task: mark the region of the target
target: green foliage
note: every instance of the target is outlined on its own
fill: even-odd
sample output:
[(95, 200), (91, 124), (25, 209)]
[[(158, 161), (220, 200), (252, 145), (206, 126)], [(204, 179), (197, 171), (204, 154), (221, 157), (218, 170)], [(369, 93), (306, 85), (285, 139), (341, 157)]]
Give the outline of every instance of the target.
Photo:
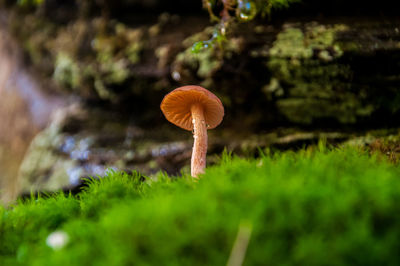
[[(60, 194), (22, 201), (8, 209), (0, 209), (0, 265), (225, 265), (233, 252), (245, 252), (244, 265), (398, 265), (400, 261), (399, 251), (400, 225), (400, 171), (399, 167), (352, 149), (329, 150), (322, 143), (316, 151), (308, 150), (270, 155), (270, 151), (262, 152), (262, 159), (240, 159), (224, 152), (219, 165), (208, 168), (206, 173), (198, 182), (188, 177), (170, 179), (162, 174), (152, 178), (111, 171), (105, 178), (89, 180), (85, 189), (76, 196)], [(69, 239), (62, 248), (52, 248), (46, 245), (46, 239), (55, 231), (64, 232)], [(248, 239), (247, 251), (243, 247)]]
[(205, 50), (210, 50), (216, 46), (217, 46), (222, 49), (223, 47), (224, 42), (226, 41), (226, 37), (224, 33), (222, 33), (223, 31), (220, 27), (216, 26), (210, 39), (205, 41), (198, 41), (194, 43), (191, 49), (191, 53), (197, 54)]

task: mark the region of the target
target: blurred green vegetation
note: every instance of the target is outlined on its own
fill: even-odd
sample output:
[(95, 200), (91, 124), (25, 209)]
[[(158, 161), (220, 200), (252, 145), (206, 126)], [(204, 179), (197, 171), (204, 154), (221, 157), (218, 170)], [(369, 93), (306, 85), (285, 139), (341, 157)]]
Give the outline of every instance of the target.
[(227, 41), (227, 32), (230, 31), (229, 26), (233, 21), (242, 22), (248, 22), (253, 20), (258, 16), (264, 17), (266, 16), (270, 17), (272, 9), (277, 9), (288, 8), (290, 3), (301, 2), (301, 0), (268, 0), (270, 1), (262, 0), (203, 0), (203, 8), (207, 9), (212, 21), (216, 21), (220, 22), (215, 27), (212, 36), (209, 40), (204, 40), (196, 42), (192, 47), (192, 53), (199, 53), (200, 51), (216, 47), (223, 49)]
[(18, 6), (36, 6), (41, 4), (45, 1), (43, 0), (18, 0), (17, 3)]
[[(224, 154), (219, 165), (208, 168), (206, 173), (198, 182), (187, 176), (169, 178), (162, 174), (152, 177), (110, 171), (103, 179), (89, 180), (84, 190), (76, 195), (60, 193), (23, 200), (8, 209), (0, 208), (0, 265), (222, 265), (240, 253), (245, 254), (244, 265), (399, 265), (400, 211), (400, 170), (398, 165), (391, 164), (384, 159), (353, 148), (328, 149), (321, 143), (320, 148), (274, 154), (267, 151), (258, 159), (241, 159)], [(46, 244), (55, 234), (62, 235), (57, 245)], [(238, 248), (231, 254), (235, 241)]]

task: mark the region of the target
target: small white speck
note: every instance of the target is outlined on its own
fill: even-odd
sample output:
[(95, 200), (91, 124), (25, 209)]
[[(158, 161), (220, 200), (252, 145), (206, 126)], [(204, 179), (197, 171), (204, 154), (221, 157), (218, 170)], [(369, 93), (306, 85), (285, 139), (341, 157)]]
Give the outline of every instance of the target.
[(70, 169), (69, 170), (68, 168), (67, 173), (69, 177), (69, 182), (73, 185), (78, 185), (80, 183), (80, 179), (83, 174), (83, 170), (79, 167), (75, 167)]
[(221, 34), (224, 35), (226, 34), (226, 29), (227, 28), (223, 27), (221, 29)]
[(174, 80), (179, 81), (181, 78), (181, 76), (179, 72), (175, 71), (172, 72), (172, 77)]
[(192, 119), (192, 124), (195, 124), (195, 119)]
[(50, 247), (55, 250), (59, 250), (63, 248), (68, 242), (69, 241), (69, 237), (68, 234), (63, 231), (55, 231), (48, 236), (46, 240), (46, 244)]

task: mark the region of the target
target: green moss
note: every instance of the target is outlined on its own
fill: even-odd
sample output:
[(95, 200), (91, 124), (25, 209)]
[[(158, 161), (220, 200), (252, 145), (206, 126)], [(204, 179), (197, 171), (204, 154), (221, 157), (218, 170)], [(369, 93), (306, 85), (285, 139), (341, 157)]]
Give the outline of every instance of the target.
[[(269, 52), (270, 58), (267, 64), (273, 75), (277, 77), (281, 80), (294, 86), (300, 83), (310, 84), (309, 79), (318, 84), (325, 87), (331, 85), (329, 81), (339, 77), (348, 78), (351, 74), (349, 67), (345, 65), (336, 64), (322, 63), (331, 61), (342, 56), (343, 52), (334, 42), (334, 37), (336, 33), (345, 30), (345, 26), (341, 25), (335, 25), (331, 27), (311, 24), (306, 27), (305, 34), (302, 29), (294, 27), (289, 27), (277, 35), (277, 39)], [(303, 80), (306, 76), (308, 80)]]
[[(340, 25), (326, 26), (312, 23), (308, 25), (304, 31), (297, 25), (289, 26), (278, 34), (277, 38), (269, 52), (271, 58), (268, 62), (268, 66), (275, 75), (281, 76), (281, 78), (289, 80), (295, 78), (301, 78), (302, 74), (300, 71), (305, 67), (304, 72), (308, 74), (311, 69), (314, 78), (316, 76), (329, 78), (334, 77), (340, 74), (348, 75), (348, 69), (344, 66), (333, 66), (327, 65), (328, 69), (324, 70), (325, 66), (318, 61), (331, 61), (342, 56), (343, 52), (340, 48), (334, 41), (336, 33), (346, 30), (346, 26)], [(307, 60), (311, 60), (309, 63)]]
[[(280, 111), (289, 121), (301, 124), (310, 124), (317, 119), (333, 118), (340, 123), (348, 124), (357, 122), (358, 118), (370, 115), (375, 109), (374, 104), (366, 104), (364, 92), (354, 90), (351, 82), (353, 75), (352, 67), (340, 61), (344, 54), (344, 50), (336, 40), (338, 35), (349, 30), (347, 26), (339, 24), (329, 25), (321, 25), (317, 23), (285, 25), (285, 29), (280, 33), (269, 52), (269, 57), (267, 64), (272, 76), (271, 83), (265, 87), (265, 92), (270, 99), (273, 92), (277, 99), (277, 106)], [(275, 91), (267, 88), (276, 88), (275, 84), (279, 84), (281, 95), (276, 95)]]
[(53, 75), (54, 80), (60, 84), (69, 88), (73, 88), (75, 89), (79, 87), (81, 83), (82, 75), (81, 69), (76, 61), (68, 55), (64, 53), (59, 53), (56, 57), (55, 63), (55, 67)]
[(304, 42), (304, 35), (301, 29), (291, 28), (285, 30), (277, 36), (277, 40), (275, 41), (274, 46), (270, 50), (270, 55), (273, 56), (283, 57), (298, 58), (308, 58), (312, 56), (312, 51), (310, 47), (305, 47)]
[(211, 76), (214, 71), (221, 67), (222, 63), (220, 59), (216, 56), (217, 50), (209, 48), (205, 49), (200, 49), (193, 53), (193, 46), (198, 40), (209, 38), (207, 37), (213, 33), (213, 27), (208, 27), (203, 31), (192, 36), (184, 40), (183, 44), (186, 48), (185, 50), (177, 55), (173, 65), (174, 65), (174, 68), (178, 73), (181, 68), (187, 68), (193, 71), (196, 71), (196, 75), (201, 79), (205, 79)]
[(357, 116), (365, 116), (371, 114), (374, 109), (373, 105), (362, 106), (354, 95), (348, 94), (346, 100), (338, 104), (332, 104), (330, 100), (307, 98), (295, 98), (281, 99), (277, 101), (277, 106), (288, 119), (289, 117), (292, 122), (304, 124), (311, 124), (315, 119), (334, 118), (342, 124), (357, 123)]
[[(249, 239), (244, 265), (278, 264), (283, 265), (394, 265), (400, 264), (400, 257), (397, 252), (400, 233), (400, 192), (399, 167), (350, 148), (330, 151), (321, 144), (316, 151), (311, 150), (271, 155), (267, 152), (262, 158), (245, 160), (224, 155), (219, 165), (209, 168), (199, 182), (187, 177), (172, 180), (163, 175), (147, 178), (135, 173), (131, 175), (112, 171), (103, 179), (89, 181), (86, 188), (76, 196), (61, 194), (22, 201), (8, 209), (0, 208), (0, 263), (8, 265), (186, 265), (221, 265), (227, 262), (236, 239)], [(53, 232), (61, 232), (69, 237), (57, 250), (45, 242)]]
[(115, 34), (111, 34), (107, 35), (99, 33), (93, 41), (93, 47), (96, 58), (96, 60), (91, 62), (91, 66), (92, 71), (88, 72), (94, 81), (94, 87), (100, 98), (111, 100), (115, 99), (118, 96), (108, 87), (124, 83), (127, 79), (131, 77), (129, 66), (140, 62), (140, 56), (145, 43), (143, 39), (143, 34), (141, 29), (130, 29), (119, 23), (114, 27)]
[[(52, 52), (55, 56), (53, 77), (62, 87), (74, 90), (80, 92), (84, 95), (95, 94), (102, 99), (112, 100), (117, 97), (110, 87), (124, 83), (132, 75), (129, 70), (129, 66), (140, 62), (141, 53), (145, 43), (143, 36), (143, 30), (127, 28), (123, 24), (119, 23), (111, 26), (110, 32), (105, 33), (101, 28), (102, 21), (94, 21), (92, 26), (78, 22), (69, 27), (71, 29), (61, 29), (56, 39), (52, 41)], [(91, 51), (87, 52), (84, 56), (78, 54), (85, 35), (93, 36)], [(71, 31), (80, 36), (80, 40), (73, 39), (73, 34)], [(94, 33), (88, 33), (90, 27), (94, 28)], [(56, 45), (60, 43), (64, 45)]]
[[(198, 78), (203, 80), (202, 85), (206, 87), (213, 83), (212, 78), (213, 74), (220, 69), (223, 64), (223, 59), (233, 57), (241, 52), (242, 47), (240, 44), (241, 40), (237, 38), (225, 39), (225, 37), (215, 33), (216, 28), (209, 27), (201, 32), (193, 35), (184, 40), (183, 45), (186, 49), (177, 55), (173, 64), (173, 72), (178, 73), (182, 77), (188, 76), (192, 74)], [(199, 41), (210, 38), (212, 36), (209, 41)], [(184, 73), (189, 71), (194, 73)]]
[(341, 57), (342, 52), (339, 46), (334, 43), (336, 34), (347, 29), (345, 25), (338, 24), (330, 26), (328, 26), (312, 23), (307, 25), (304, 30), (296, 27), (296, 25), (291, 25), (278, 34), (277, 39), (274, 43), (273, 47), (270, 50), (270, 55), (273, 57), (297, 59), (304, 59), (311, 58), (316, 50), (326, 51), (326, 49), (333, 48), (335, 57)]
[(94, 50), (97, 55), (97, 60), (101, 63), (107, 64), (111, 61), (117, 61), (127, 57), (128, 62), (132, 64), (137, 64), (140, 60), (140, 55), (144, 47), (145, 43), (143, 34), (143, 30), (139, 29), (134, 29), (126, 27), (123, 23), (119, 23), (115, 25), (112, 33), (110, 34), (99, 33), (93, 41), (93, 46)]

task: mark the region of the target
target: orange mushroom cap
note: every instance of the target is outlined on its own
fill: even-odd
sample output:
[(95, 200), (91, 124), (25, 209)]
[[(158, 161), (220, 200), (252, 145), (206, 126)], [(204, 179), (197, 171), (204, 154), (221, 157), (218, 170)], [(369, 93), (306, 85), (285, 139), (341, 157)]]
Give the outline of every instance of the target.
[(191, 131), (193, 127), (191, 111), (191, 106), (195, 104), (202, 104), (204, 115), (208, 129), (213, 129), (221, 123), (224, 115), (224, 108), (219, 98), (205, 88), (198, 86), (190, 85), (178, 88), (167, 94), (161, 102), (161, 109), (167, 120), (176, 125), (184, 129)]

